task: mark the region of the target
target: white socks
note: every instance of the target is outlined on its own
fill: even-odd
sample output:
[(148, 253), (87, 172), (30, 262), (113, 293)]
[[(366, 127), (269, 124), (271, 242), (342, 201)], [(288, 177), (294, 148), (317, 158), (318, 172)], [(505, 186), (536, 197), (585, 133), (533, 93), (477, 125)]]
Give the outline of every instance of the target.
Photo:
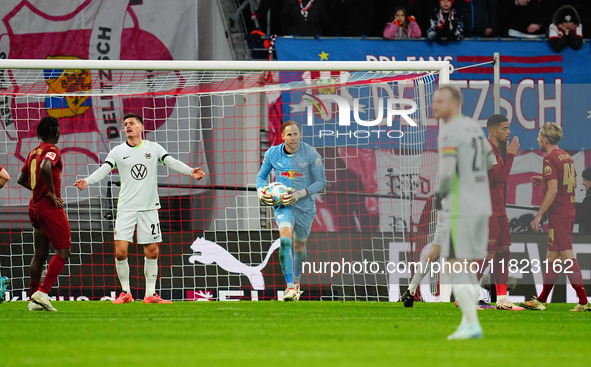
[(458, 273), (452, 272), (451, 277), (453, 285), (453, 294), (458, 303), (458, 304), (462, 311), (462, 320), (460, 326), (472, 324), (479, 324), (479, 321), (477, 313), (477, 307), (479, 295), (479, 286), (477, 281), (476, 274), (470, 273)]
[(116, 271), (122, 288), (124, 292), (130, 294), (129, 271), (129, 266), (128, 261), (127, 259), (121, 260), (117, 260), (116, 258)]
[[(144, 273), (146, 280), (146, 291), (145, 293), (146, 297), (154, 296), (155, 292), (156, 282), (158, 274), (158, 259), (150, 259), (144, 258)], [(124, 260), (116, 260), (116, 269), (119, 280), (123, 291), (131, 295), (130, 289), (129, 272), (130, 274), (128, 260), (126, 259)]]
[(413, 295), (415, 295), (417, 289), (420, 283), (425, 276), (430, 270), (431, 264), (431, 262), (427, 262), (426, 260), (421, 260), (420, 265), (421, 263), (420, 267), (416, 267), (416, 271), (413, 277), (409, 286), (409, 292)]
[(144, 273), (146, 280), (146, 288), (145, 297), (152, 297), (155, 293), (155, 289), (158, 272), (158, 259), (151, 259), (145, 258), (144, 267)]

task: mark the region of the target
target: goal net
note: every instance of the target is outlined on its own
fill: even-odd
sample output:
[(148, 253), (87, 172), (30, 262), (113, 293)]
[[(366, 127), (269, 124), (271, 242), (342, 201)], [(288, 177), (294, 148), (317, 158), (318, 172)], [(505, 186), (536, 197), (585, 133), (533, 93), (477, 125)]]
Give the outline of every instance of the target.
[[(280, 125), (290, 119), (300, 124), (304, 142), (314, 146), (322, 157), (327, 179), (326, 190), (315, 195), (317, 211), (307, 245), (308, 263), (302, 276), (303, 299), (342, 300), (397, 300), (413, 274), (409, 262), (418, 261), (431, 244), (435, 227), (432, 200), (436, 184), (437, 160), (437, 122), (430, 117), (431, 97), (438, 83), (448, 82), (448, 62), (271, 62), (95, 61), (57, 59), (49, 60), (0, 60), (0, 119), (5, 132), (0, 139), (0, 162), (13, 178), (0, 192), (0, 275), (12, 278), (11, 299), (28, 300), (29, 264), (33, 254), (33, 232), (28, 216), (30, 193), (15, 182), (28, 153), (39, 144), (35, 127), (44, 116), (57, 117), (62, 133), (58, 145), (62, 152), (62, 195), (71, 226), (72, 254), (50, 295), (65, 300), (108, 299), (120, 291), (114, 264), (113, 232), (120, 178), (116, 171), (97, 184), (81, 192), (72, 186), (76, 179), (86, 177), (103, 163), (109, 151), (126, 140), (121, 117), (130, 112), (144, 116), (145, 139), (158, 142), (174, 157), (193, 167), (202, 167), (207, 177), (198, 182), (160, 165), (158, 173), (158, 189), (161, 200), (160, 220), (163, 239), (160, 250), (158, 291), (163, 298), (179, 300), (281, 299), (285, 285), (277, 253), (279, 237), (271, 208), (260, 206), (256, 191), (256, 178), (265, 150), (281, 142)], [(143, 249), (132, 243), (128, 249), (133, 297), (144, 297)], [(421, 288), (424, 300), (438, 300), (438, 280), (426, 278)]]

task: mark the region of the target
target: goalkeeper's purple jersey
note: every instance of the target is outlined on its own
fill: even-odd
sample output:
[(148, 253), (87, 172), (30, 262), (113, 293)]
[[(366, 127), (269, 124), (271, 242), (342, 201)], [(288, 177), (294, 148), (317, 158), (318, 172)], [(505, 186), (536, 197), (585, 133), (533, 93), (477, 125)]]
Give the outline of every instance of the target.
[(276, 182), (279, 182), (295, 190), (307, 189), (308, 195), (295, 203), (294, 206), (298, 209), (306, 212), (315, 210), (315, 202), (313, 194), (322, 190), (326, 187), (326, 179), (325, 172), (321, 156), (313, 147), (306, 143), (301, 142), (298, 151), (293, 154), (287, 154), (284, 149), (285, 143), (269, 148), (265, 154), (263, 163), (257, 177), (257, 190), (266, 186), (266, 180), (272, 169), (275, 169)]

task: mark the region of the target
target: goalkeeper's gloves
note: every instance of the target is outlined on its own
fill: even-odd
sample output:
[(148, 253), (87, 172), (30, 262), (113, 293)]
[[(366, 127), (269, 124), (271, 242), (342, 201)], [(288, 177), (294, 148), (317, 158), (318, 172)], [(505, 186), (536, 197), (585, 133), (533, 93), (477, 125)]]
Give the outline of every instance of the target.
[(267, 193), (268, 187), (269, 186), (266, 186), (262, 188), (257, 190), (259, 200), (260, 200), (263, 205), (272, 206), (274, 205), (274, 203), (272, 195)]
[(303, 189), (301, 190), (295, 191), (291, 188), (288, 188), (288, 194), (284, 194), (282, 202), (282, 205), (287, 206), (293, 205), (294, 204), (299, 200), (304, 197), (308, 195), (307, 189)]

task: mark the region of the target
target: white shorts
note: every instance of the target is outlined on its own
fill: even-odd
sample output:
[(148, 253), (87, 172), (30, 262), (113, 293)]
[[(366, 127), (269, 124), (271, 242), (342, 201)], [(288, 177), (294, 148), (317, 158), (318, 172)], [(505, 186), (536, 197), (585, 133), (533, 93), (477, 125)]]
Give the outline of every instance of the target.
[(440, 245), (448, 239), (449, 235), (449, 219), (450, 215), (449, 211), (438, 210), (437, 215), (437, 219), (436, 228), (433, 240), (433, 244)]
[(487, 253), (488, 231), (489, 216), (474, 216), (472, 217), (449, 218), (449, 231), (441, 243), (441, 250), (440, 257), (447, 259), (462, 259), (475, 260), (485, 258)]
[(115, 223), (114, 240), (121, 240), (129, 242), (133, 242), (133, 235), (137, 225), (137, 244), (145, 244), (158, 243), (162, 242), (159, 219), (157, 210), (151, 210), (149, 211), (118, 211)]

